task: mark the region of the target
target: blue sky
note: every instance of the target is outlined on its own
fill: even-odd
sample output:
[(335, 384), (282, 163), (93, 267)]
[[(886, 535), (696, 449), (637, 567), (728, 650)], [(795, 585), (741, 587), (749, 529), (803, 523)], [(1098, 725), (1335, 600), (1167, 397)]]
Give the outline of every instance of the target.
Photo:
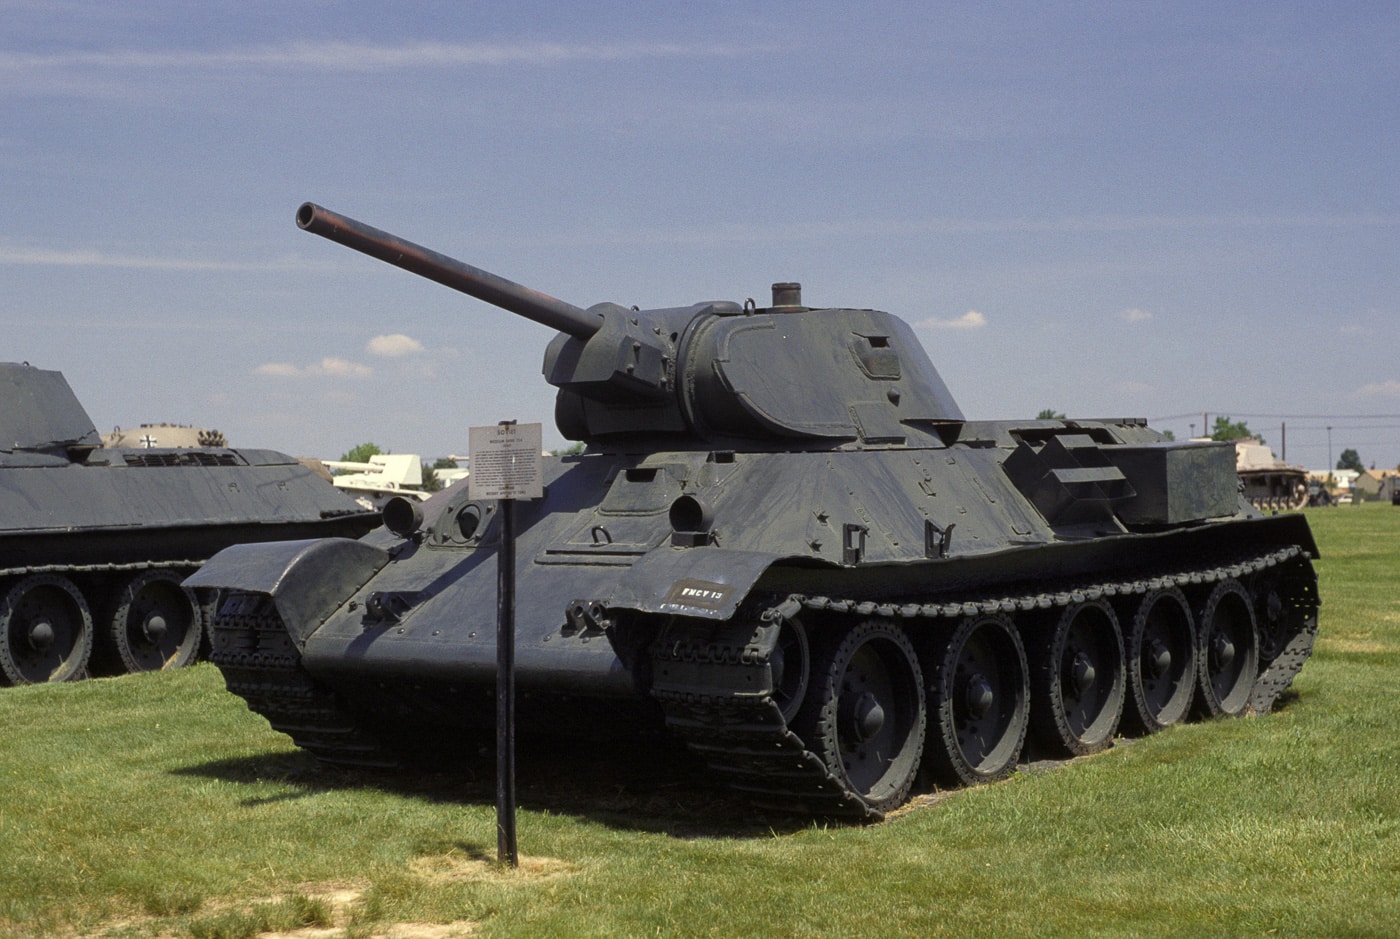
[(1023, 418), (1049, 407), (1080, 417), (1143, 416), (1183, 437), (1221, 413), (1246, 421), (1292, 461), (1320, 468), (1349, 446), (1380, 469), (1400, 464), (1400, 15), (1396, 3), (692, 3), (240, 2), (0, 2), (0, 357), (64, 371), (101, 430), (159, 420), (221, 428), (233, 444), (332, 458), (363, 441), (428, 457), (466, 451), (468, 427), (508, 419), (544, 422), (547, 447), (562, 444), (552, 425), (553, 392), (538, 372), (551, 331), (296, 230), (294, 209), (308, 199), (582, 306), (605, 300), (651, 307), (766, 296), (772, 281), (802, 281), (807, 304), (883, 308), (910, 320), (969, 418)]

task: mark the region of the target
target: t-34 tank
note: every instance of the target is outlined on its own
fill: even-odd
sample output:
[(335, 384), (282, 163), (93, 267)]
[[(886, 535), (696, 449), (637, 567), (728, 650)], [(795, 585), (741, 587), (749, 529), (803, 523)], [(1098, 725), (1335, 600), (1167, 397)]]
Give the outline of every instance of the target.
[(265, 450), (210, 448), (182, 449), (103, 449), (95, 427), (61, 373), (13, 363), (0, 363), (0, 685), (80, 679), (93, 656), (106, 672), (155, 670), (189, 664), (199, 652), (205, 626), (200, 600), (180, 586), (183, 579), (216, 552), (237, 542), (337, 535), (359, 537), (372, 529), (379, 521), (287, 455)]
[[(1193, 715), (1267, 712), (1309, 655), (1316, 630), (1315, 544), (1302, 516), (1264, 517), (1240, 498), (1232, 444), (1167, 441), (1139, 420), (967, 421), (908, 326), (887, 312), (804, 307), (796, 284), (776, 284), (771, 307), (725, 301), (643, 311), (608, 303), (582, 310), (307, 203), (297, 213), (299, 226), (559, 330), (545, 352), (544, 377), (558, 388), (555, 420), (564, 437), (588, 442), (583, 455), (546, 461), (544, 499), (519, 503), (516, 562), (518, 718), (523, 726), (618, 731), (662, 721), (732, 786), (760, 802), (820, 815), (881, 816), (931, 780), (972, 784), (1012, 772), (1029, 737), (1041, 753), (1084, 754), (1110, 745), (1121, 725), (1148, 733)], [(366, 537), (232, 547), (189, 581), (235, 591), (215, 620), (214, 656), (231, 690), (322, 760), (375, 765), (461, 745), (464, 728), (494, 726), (498, 508), (459, 484), (419, 505), (393, 501), (384, 508), (387, 528)]]

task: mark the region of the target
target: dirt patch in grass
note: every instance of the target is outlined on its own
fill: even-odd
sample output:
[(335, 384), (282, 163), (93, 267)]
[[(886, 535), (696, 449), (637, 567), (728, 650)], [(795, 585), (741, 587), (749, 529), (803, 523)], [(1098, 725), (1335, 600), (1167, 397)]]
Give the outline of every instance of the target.
[(416, 875), (432, 882), (454, 882), (484, 880), (496, 882), (515, 882), (553, 879), (576, 873), (578, 866), (555, 858), (524, 856), (519, 857), (519, 867), (513, 868), (485, 859), (453, 854), (420, 857), (410, 864), (410, 870)]
[[(444, 924), (430, 923), (355, 924), (354, 915), (366, 889), (365, 884), (353, 883), (302, 886), (294, 892), (314, 903), (321, 904), (328, 912), (326, 923), (289, 930), (260, 933), (258, 939), (334, 939), (343, 935), (346, 927), (356, 925), (353, 934), (371, 939), (458, 939), (474, 935), (479, 931), (480, 923), (464, 919)], [(572, 875), (579, 867), (554, 857), (520, 856), (518, 867), (512, 868), (488, 859), (452, 853), (419, 857), (409, 864), (411, 874), (430, 882), (447, 883), (477, 881), (516, 883), (547, 880)], [(275, 902), (277, 898), (269, 897), (265, 902)]]
[[(334, 888), (321, 892), (310, 890), (304, 892), (309, 899), (324, 903), (330, 910), (329, 921), (326, 925), (308, 926), (291, 930), (259, 933), (257, 939), (338, 939), (346, 934), (345, 929), (352, 924), (355, 909), (363, 894), (360, 889)], [(403, 923), (362, 925), (352, 934), (369, 939), (461, 939), (475, 935), (479, 930), (480, 924), (474, 921), (458, 921), (444, 924), (424, 923)]]

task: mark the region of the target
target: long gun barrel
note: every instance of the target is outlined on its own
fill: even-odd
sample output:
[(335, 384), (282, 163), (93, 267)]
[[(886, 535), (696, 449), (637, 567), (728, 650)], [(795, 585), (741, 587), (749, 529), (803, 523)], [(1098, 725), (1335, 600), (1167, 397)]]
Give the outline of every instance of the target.
[(511, 281), (308, 202), (298, 208), (296, 220), (300, 228), (343, 245), (575, 337), (586, 339), (598, 331), (602, 323), (601, 317), (561, 300)]

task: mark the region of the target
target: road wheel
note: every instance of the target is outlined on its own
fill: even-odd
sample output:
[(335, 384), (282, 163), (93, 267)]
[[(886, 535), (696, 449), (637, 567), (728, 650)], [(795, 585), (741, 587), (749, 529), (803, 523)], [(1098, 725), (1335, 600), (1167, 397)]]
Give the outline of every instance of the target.
[(135, 576), (124, 585), (118, 597), (108, 628), (108, 637), (120, 669), (127, 672), (154, 671), (182, 667), (196, 661), (203, 638), (203, 626), (200, 607), (193, 593), (181, 586), (182, 576), (170, 570), (149, 570)]
[(815, 655), (807, 702), (798, 719), (805, 717), (802, 739), (820, 757), (834, 776), (873, 810), (884, 813), (904, 803), (919, 768), (927, 719), (922, 675), (914, 648), (902, 628), (884, 620), (868, 620), (839, 636), (829, 637)]
[(1133, 721), (1143, 732), (1152, 733), (1178, 722), (1188, 714), (1195, 692), (1197, 680), (1197, 641), (1188, 602), (1179, 589), (1172, 587), (1151, 591), (1142, 599), (1135, 614), (1128, 644), (1128, 665)]
[(930, 769), (942, 782), (976, 784), (1004, 777), (1014, 770), (1028, 730), (1029, 688), (1025, 651), (1014, 623), (1004, 616), (967, 617), (959, 622), (948, 641), (938, 652), (930, 683), (930, 708), (937, 734), (930, 734), (928, 752)]
[(25, 578), (10, 588), (0, 603), (0, 680), (9, 685), (75, 680), (84, 677), (92, 649), (93, 625), (90, 610), (79, 589), (65, 577), (49, 574), (36, 574)]
[(1032, 726), (1042, 744), (1076, 755), (1097, 752), (1110, 746), (1123, 712), (1126, 690), (1123, 641), (1117, 619), (1109, 603), (1099, 600), (1077, 602), (1065, 608), (1053, 625), (1041, 635), (1032, 676)]
[(1205, 716), (1238, 716), (1244, 713), (1259, 670), (1258, 632), (1253, 607), (1247, 592), (1239, 581), (1234, 578), (1218, 582), (1205, 602), (1199, 616), (1198, 685), (1199, 691), (1197, 709)]

